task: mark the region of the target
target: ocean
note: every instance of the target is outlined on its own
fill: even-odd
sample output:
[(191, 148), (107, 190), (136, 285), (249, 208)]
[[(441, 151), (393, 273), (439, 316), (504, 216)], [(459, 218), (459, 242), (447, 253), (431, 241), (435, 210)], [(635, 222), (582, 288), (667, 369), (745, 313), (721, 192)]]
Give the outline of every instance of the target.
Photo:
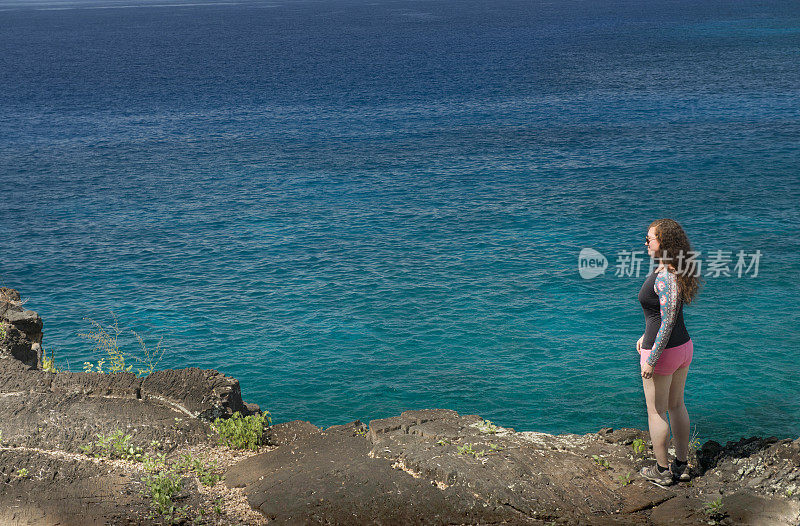
[[(648, 272), (643, 244), (649, 222), (666, 216), (681, 222), (702, 262), (705, 286), (683, 314), (695, 347), (685, 397), (697, 439), (733, 440), (750, 435), (800, 436), (800, 340), (797, 309), (800, 242), (800, 3), (793, 1), (656, 1), (252, 0), (227, 2), (0, 0), (0, 284), (18, 289), (44, 321), (44, 347), (73, 372), (102, 357), (85, 337), (93, 319), (108, 328), (118, 319), (122, 350), (141, 356), (135, 330), (149, 348), (166, 350), (158, 368), (209, 367), (239, 379), (245, 400), (258, 403), (277, 422), (301, 419), (322, 426), (393, 416), (406, 409), (446, 408), (487, 418), (503, 427), (553, 433), (589, 433), (604, 427), (647, 427), (635, 342), (645, 329), (637, 294)], [(606, 259), (606, 271), (588, 280), (579, 273), (579, 253), (588, 247)]]

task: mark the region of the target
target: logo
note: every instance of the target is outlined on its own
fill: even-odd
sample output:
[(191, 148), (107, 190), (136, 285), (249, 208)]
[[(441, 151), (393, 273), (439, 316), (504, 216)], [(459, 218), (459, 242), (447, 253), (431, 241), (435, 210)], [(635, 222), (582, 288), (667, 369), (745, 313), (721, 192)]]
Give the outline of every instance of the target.
[(583, 248), (579, 254), (578, 261), (578, 268), (581, 278), (586, 279), (592, 279), (600, 275), (602, 275), (608, 266), (608, 262), (604, 255), (594, 249), (588, 248)]

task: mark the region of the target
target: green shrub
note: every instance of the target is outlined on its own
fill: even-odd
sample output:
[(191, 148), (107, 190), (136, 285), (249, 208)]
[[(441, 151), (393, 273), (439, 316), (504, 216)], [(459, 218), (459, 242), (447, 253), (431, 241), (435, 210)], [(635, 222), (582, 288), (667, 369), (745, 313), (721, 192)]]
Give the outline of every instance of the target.
[(723, 508), (722, 499), (723, 498), (719, 497), (712, 501), (704, 503), (704, 509), (705, 513), (709, 515), (713, 515), (720, 514)]
[(709, 520), (708, 524), (714, 525), (718, 524), (725, 518), (726, 514), (724, 510), (724, 506), (722, 502), (722, 498), (718, 497), (716, 500), (704, 503), (704, 513), (708, 516)]
[(647, 445), (644, 440), (636, 438), (638, 439), (633, 440), (632, 447), (633, 450), (636, 455), (640, 455), (647, 450)]
[(609, 462), (605, 459), (597, 455), (592, 455), (592, 458), (595, 463), (604, 468), (608, 469), (611, 467), (610, 466)]
[(477, 451), (474, 449), (472, 444), (466, 444), (457, 447), (458, 453), (464, 455), (470, 455), (476, 458), (484, 456), (487, 452), (485, 450), (481, 450)]
[(80, 447), (84, 453), (100, 458), (118, 459), (141, 462), (145, 461), (143, 448), (131, 444), (132, 435), (124, 435), (122, 431), (118, 430), (112, 434), (107, 436), (97, 433), (97, 441)]
[(142, 358), (134, 358), (138, 363), (142, 364), (142, 367), (137, 367), (137, 376), (147, 376), (153, 372), (162, 358), (165, 351), (166, 350), (161, 348), (163, 338), (159, 340), (155, 350), (148, 349), (142, 337), (135, 331), (131, 331), (138, 341), (140, 345), (141, 349)]
[(166, 517), (172, 518), (176, 511), (173, 498), (182, 488), (182, 480), (180, 475), (171, 469), (166, 469), (145, 477), (143, 481), (146, 487), (146, 494), (151, 500), (151, 506), (156, 514)]
[(46, 350), (43, 346), (42, 348), (42, 370), (46, 372), (50, 372), (55, 373), (61, 372), (61, 368), (55, 366), (55, 351), (48, 357)]
[(129, 331), (137, 340), (141, 348), (141, 357), (131, 355), (123, 351), (119, 345), (119, 339), (123, 332), (120, 328), (118, 320), (112, 312), (114, 319), (113, 325), (109, 328), (90, 318), (83, 318), (92, 324), (92, 329), (87, 333), (78, 334), (93, 342), (95, 350), (103, 356), (95, 363), (88, 361), (84, 363), (84, 371), (104, 373), (129, 372), (133, 369), (133, 365), (128, 362), (132, 360), (142, 365), (136, 369), (138, 376), (146, 376), (153, 372), (163, 356), (165, 350), (161, 346), (163, 339), (159, 341), (155, 350), (148, 349), (142, 337), (134, 330)]
[[(132, 365), (126, 365), (124, 352), (118, 348), (118, 340), (121, 332), (116, 316), (114, 316), (114, 325), (109, 329), (105, 329), (101, 324), (90, 318), (83, 318), (91, 323), (92, 329), (87, 333), (80, 333), (79, 335), (93, 342), (95, 346), (95, 350), (109, 357), (108, 373), (131, 371)], [(104, 372), (102, 367), (105, 362), (105, 358), (102, 358), (97, 365), (96, 372)], [(94, 371), (91, 362), (84, 362), (84, 369), (88, 372)]]
[(142, 460), (143, 466), (145, 470), (151, 473), (154, 473), (165, 469), (167, 464), (166, 457), (166, 453), (157, 453), (153, 455), (146, 455)]
[(240, 413), (236, 412), (228, 419), (216, 418), (212, 424), (212, 428), (217, 432), (218, 436), (217, 440), (220, 445), (224, 445), (232, 449), (244, 449), (257, 450), (262, 444), (262, 437), (264, 429), (272, 422), (268, 412), (261, 415), (251, 415), (243, 418)]
[(195, 458), (188, 454), (184, 454), (173, 466), (180, 471), (187, 471), (195, 473), (202, 484), (210, 487), (222, 480), (223, 476), (216, 472), (217, 467), (215, 462), (211, 462), (207, 467), (202, 460)]
[(696, 425), (693, 430), (692, 435), (690, 438), (689, 443), (688, 445), (691, 450), (697, 451), (701, 446), (696, 427)]
[(489, 434), (497, 434), (499, 428), (491, 422), (493, 421), (488, 420), (484, 420), (476, 427), (482, 432)]

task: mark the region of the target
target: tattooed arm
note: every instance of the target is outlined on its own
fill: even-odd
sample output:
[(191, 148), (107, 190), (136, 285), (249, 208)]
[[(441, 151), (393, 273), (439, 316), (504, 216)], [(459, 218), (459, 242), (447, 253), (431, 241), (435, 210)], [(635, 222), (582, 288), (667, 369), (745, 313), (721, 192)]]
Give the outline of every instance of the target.
[(676, 275), (664, 269), (658, 275), (655, 280), (654, 287), (655, 291), (659, 298), (661, 319), (661, 324), (656, 336), (650, 355), (646, 361), (651, 367), (655, 365), (670, 338), (671, 333), (676, 321), (679, 306), (678, 287)]

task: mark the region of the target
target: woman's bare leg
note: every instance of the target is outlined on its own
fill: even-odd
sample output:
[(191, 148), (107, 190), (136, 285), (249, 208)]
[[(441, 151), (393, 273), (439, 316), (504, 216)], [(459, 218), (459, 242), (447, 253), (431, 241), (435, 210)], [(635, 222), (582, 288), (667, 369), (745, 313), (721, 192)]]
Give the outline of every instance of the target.
[(690, 436), (690, 422), (688, 412), (684, 403), (684, 389), (688, 373), (689, 366), (678, 369), (672, 376), (672, 381), (669, 388), (669, 394), (668, 409), (676, 453), (677, 460), (686, 461), (688, 458), (688, 447)]
[(670, 435), (670, 428), (667, 419), (667, 413), (672, 376), (654, 375), (650, 379), (643, 379), (643, 387), (647, 406), (649, 430), (655, 456), (658, 464), (663, 467), (669, 467), (669, 460), (667, 451)]

